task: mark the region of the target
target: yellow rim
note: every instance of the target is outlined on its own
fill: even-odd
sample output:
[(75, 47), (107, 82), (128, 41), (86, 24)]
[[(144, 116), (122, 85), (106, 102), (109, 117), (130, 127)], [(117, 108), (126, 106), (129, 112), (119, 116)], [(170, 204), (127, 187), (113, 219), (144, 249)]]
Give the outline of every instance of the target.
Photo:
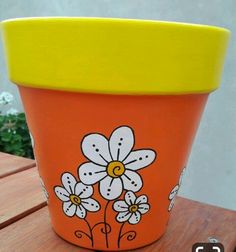
[(225, 53), (229, 36), (229, 31), (223, 28), (182, 23), (140, 20), (101, 18), (75, 18), (52, 17), (48, 18), (28, 18), (7, 20), (2, 22), (3, 39), (7, 61), (9, 77), (14, 83), (26, 86), (71, 91), (118, 94), (177, 94), (210, 92), (219, 86)]

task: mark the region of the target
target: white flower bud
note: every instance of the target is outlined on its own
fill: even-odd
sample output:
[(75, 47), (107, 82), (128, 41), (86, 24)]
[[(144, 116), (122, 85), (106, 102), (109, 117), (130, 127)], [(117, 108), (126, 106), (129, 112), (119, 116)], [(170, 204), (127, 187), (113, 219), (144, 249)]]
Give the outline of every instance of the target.
[(10, 104), (14, 99), (14, 97), (11, 93), (7, 92), (2, 92), (0, 95), (0, 104), (7, 105), (5, 104)]

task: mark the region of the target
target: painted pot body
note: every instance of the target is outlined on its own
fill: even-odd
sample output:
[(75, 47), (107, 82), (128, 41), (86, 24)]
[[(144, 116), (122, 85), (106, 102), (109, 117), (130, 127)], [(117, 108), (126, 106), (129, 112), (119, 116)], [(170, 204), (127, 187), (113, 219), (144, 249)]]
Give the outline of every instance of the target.
[[(34, 141), (34, 149), (37, 160), (39, 172), (49, 196), (48, 203), (53, 229), (64, 239), (80, 246), (102, 250), (126, 250), (143, 246), (153, 242), (161, 237), (165, 231), (176, 194), (180, 186), (181, 174), (186, 165), (188, 156), (197, 127), (208, 95), (148, 96), (137, 96), (86, 94), (37, 89), (20, 87), (20, 91), (26, 112), (28, 122)], [(81, 204), (77, 204), (72, 195), (79, 195)], [(81, 182), (89, 187), (79, 186)], [(123, 163), (124, 167), (118, 163)]]

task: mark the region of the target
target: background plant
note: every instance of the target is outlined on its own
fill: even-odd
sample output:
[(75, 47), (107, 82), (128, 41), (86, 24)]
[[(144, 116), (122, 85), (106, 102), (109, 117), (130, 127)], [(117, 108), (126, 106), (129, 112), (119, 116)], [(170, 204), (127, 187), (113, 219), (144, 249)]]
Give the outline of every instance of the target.
[(9, 107), (14, 99), (14, 98), (10, 93), (6, 92), (2, 92), (0, 95), (0, 151), (16, 155), (30, 158), (34, 158), (29, 131), (26, 121), (25, 114), (23, 113), (19, 113), (16, 109), (12, 108), (8, 109), (5, 113), (2, 113), (3, 108)]

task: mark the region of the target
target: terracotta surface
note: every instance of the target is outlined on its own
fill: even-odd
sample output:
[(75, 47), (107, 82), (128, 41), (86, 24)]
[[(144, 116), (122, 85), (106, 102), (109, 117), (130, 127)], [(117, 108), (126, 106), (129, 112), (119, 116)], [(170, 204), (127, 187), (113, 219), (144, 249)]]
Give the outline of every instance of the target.
[[(34, 150), (39, 167), (39, 171), (49, 195), (49, 209), (53, 227), (59, 235), (68, 241), (83, 247), (100, 250), (125, 250), (138, 248), (151, 243), (164, 234), (169, 217), (170, 194), (174, 187), (179, 184), (181, 172), (186, 165), (191, 146), (207, 99), (208, 94), (166, 96), (140, 96), (87, 94), (19, 87), (26, 112), (28, 124), (35, 142)], [(63, 188), (68, 179), (74, 185), (70, 177), (74, 176), (73, 181), (93, 187), (92, 199), (96, 200), (100, 205), (97, 212), (88, 210), (86, 214), (81, 217), (77, 214), (81, 207), (80, 199), (78, 204), (69, 198), (63, 202), (56, 194), (55, 187)], [(149, 199), (143, 203), (149, 203), (149, 210), (141, 215), (137, 209), (134, 216), (138, 220), (137, 215), (141, 216), (140, 221), (124, 222), (117, 220), (118, 212), (114, 208), (115, 201), (124, 200), (128, 191), (134, 192), (136, 197), (145, 197)], [(93, 181), (89, 176), (98, 173), (97, 177), (101, 176), (99, 162), (97, 156), (93, 159), (90, 155), (100, 155), (106, 158), (102, 173), (106, 176)], [(111, 163), (118, 161), (122, 164), (121, 173), (112, 177), (116, 168), (108, 167)], [(144, 161), (152, 155), (156, 156), (144, 166), (138, 167), (140, 158)], [(120, 189), (122, 193), (111, 199), (107, 196)], [(136, 156), (129, 159), (134, 168), (129, 168), (129, 160), (125, 163), (131, 152)], [(117, 141), (124, 141), (112, 145), (112, 136), (116, 134)], [(136, 150), (144, 151), (150, 150), (149, 155), (137, 154)], [(119, 155), (112, 155), (113, 147), (120, 150)], [(93, 140), (84, 140), (86, 136), (96, 135)], [(82, 164), (90, 162), (86, 168), (82, 171)], [(75, 196), (75, 192), (70, 192), (68, 196)], [(127, 153), (121, 158), (122, 153), (127, 149)], [(72, 211), (71, 215), (66, 215), (66, 211)], [(129, 141), (131, 138), (135, 140), (130, 145)], [(148, 229), (153, 224), (156, 229)], [(140, 184), (137, 190), (133, 185)], [(77, 230), (81, 231), (78, 238)], [(137, 164), (137, 170), (134, 164), (134, 160)], [(105, 235), (101, 230), (103, 225)], [(142, 230), (149, 230), (148, 234)], [(109, 138), (109, 151), (107, 144)], [(87, 155), (84, 154), (87, 147)], [(110, 182), (104, 183), (105, 179)]]
[(11, 174), (31, 168), (35, 166), (35, 161), (33, 160), (21, 157), (15, 156), (0, 152), (0, 178), (2, 178)]
[[(0, 234), (0, 252), (19, 251), (34, 251), (39, 252), (43, 251), (47, 252), (56, 251), (54, 252), (74, 251), (83, 252), (88, 250), (72, 245), (57, 236), (51, 227), (50, 220), (47, 207), (42, 207), (43, 194), (38, 191), (40, 191), (38, 175), (34, 167), (30, 169), (1, 179), (0, 187), (1, 193), (0, 209), (3, 216), (8, 212), (12, 214), (11, 218), (5, 223), (5, 228), (1, 227)], [(166, 234), (158, 241), (149, 246), (133, 251), (142, 252), (171, 252), (176, 251), (187, 252), (191, 251), (192, 244), (199, 242), (206, 242), (210, 236), (216, 238), (225, 245), (225, 252), (233, 252), (236, 246), (236, 212), (204, 204), (183, 198), (177, 197), (176, 202), (171, 215)], [(11, 163), (14, 156), (8, 155), (8, 160), (3, 161)], [(31, 200), (37, 203), (32, 208)], [(26, 193), (29, 189), (31, 191), (30, 196)], [(19, 211), (21, 220), (16, 221), (19, 217)]]

